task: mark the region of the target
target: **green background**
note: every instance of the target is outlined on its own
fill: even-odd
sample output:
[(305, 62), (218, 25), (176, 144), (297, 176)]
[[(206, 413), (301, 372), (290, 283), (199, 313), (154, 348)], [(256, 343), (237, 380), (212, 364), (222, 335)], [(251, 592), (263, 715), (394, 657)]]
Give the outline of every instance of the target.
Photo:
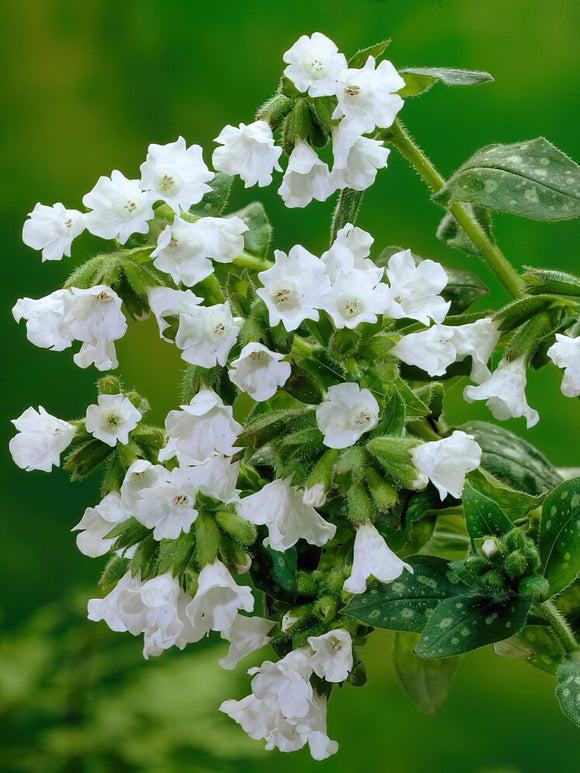
[[(100, 176), (116, 168), (136, 178), (149, 142), (165, 143), (182, 134), (188, 142), (202, 144), (208, 162), (213, 139), (226, 123), (250, 122), (255, 108), (275, 90), (283, 65), (281, 55), (302, 33), (326, 32), (347, 54), (386, 37), (394, 39), (388, 54), (397, 66), (446, 66), (489, 70), (497, 82), (467, 89), (437, 88), (406, 105), (400, 117), (446, 176), (480, 146), (493, 142), (513, 142), (544, 135), (577, 160), (580, 156), (578, 95), (580, 8), (579, 0), (294, 0), (290, 3), (176, 0), (27, 0), (3, 4), (0, 61), (4, 79), (0, 130), (2, 178), (0, 212), (3, 243), (1, 298), (3, 372), (2, 463), (2, 551), (1, 566), (0, 711), (4, 748), (0, 761), (2, 771), (251, 771), (292, 770), (420, 772), (519, 773), (575, 770), (578, 757), (578, 734), (557, 709), (551, 678), (522, 663), (479, 652), (464, 660), (449, 697), (435, 719), (424, 717), (404, 696), (391, 669), (388, 634), (374, 635), (365, 653), (370, 679), (365, 690), (337, 689), (329, 709), (329, 734), (342, 744), (338, 755), (325, 763), (313, 764), (307, 753), (259, 755), (260, 743), (246, 743), (215, 710), (221, 699), (247, 693), (247, 679), (219, 671), (213, 643), (142, 665), (137, 643), (84, 622), (83, 600), (93, 593), (103, 561), (80, 556), (69, 531), (87, 505), (97, 502), (97, 480), (71, 486), (60, 469), (50, 476), (16, 470), (7, 452), (11, 418), (39, 402), (51, 413), (67, 419), (82, 415), (94, 396), (95, 370), (81, 371), (72, 364), (71, 352), (53, 353), (32, 347), (10, 317), (10, 308), (20, 296), (41, 297), (61, 285), (73, 265), (94, 247), (82, 236), (71, 260), (41, 265), (39, 255), (20, 244), (21, 223), (37, 201), (75, 207)], [(393, 152), (389, 166), (365, 200), (359, 223), (374, 234), (378, 248), (395, 243), (455, 267), (474, 261), (448, 249), (433, 236), (442, 211), (429, 202), (421, 182)], [(150, 398), (153, 417), (159, 420), (177, 403), (178, 352), (159, 342), (153, 323), (132, 328), (118, 348), (123, 378)], [(529, 378), (528, 398), (542, 419), (527, 435), (556, 465), (580, 466), (577, 440), (580, 424), (577, 404), (561, 396), (557, 369), (547, 368)], [(498, 215), (495, 235), (514, 264), (576, 269), (578, 223), (544, 224)], [(314, 204), (305, 211), (285, 210), (274, 189), (244, 191), (240, 184), (233, 194), (234, 209), (258, 195), (266, 204), (275, 228), (275, 246), (285, 250), (298, 241), (318, 255), (326, 246), (332, 202)], [(449, 404), (450, 421), (488, 417), (484, 407), (468, 407), (455, 397)], [(485, 269), (495, 307), (508, 299)], [(524, 434), (523, 419), (507, 423), (508, 428)]]

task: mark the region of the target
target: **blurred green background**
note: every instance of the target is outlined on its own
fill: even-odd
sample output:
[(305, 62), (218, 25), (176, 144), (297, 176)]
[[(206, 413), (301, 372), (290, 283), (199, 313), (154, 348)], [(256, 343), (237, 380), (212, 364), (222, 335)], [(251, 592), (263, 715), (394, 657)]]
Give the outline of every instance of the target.
[[(329, 734), (340, 741), (340, 754), (325, 763), (313, 763), (305, 751), (297, 755), (265, 754), (216, 709), (222, 699), (246, 694), (248, 679), (222, 672), (215, 662), (224, 650), (216, 641), (143, 664), (139, 642), (84, 621), (85, 598), (94, 593), (102, 562), (78, 554), (70, 531), (86, 506), (97, 502), (97, 479), (71, 486), (60, 469), (50, 476), (17, 470), (8, 456), (9, 420), (37, 403), (63, 419), (81, 415), (94, 397), (95, 370), (81, 371), (72, 364), (71, 352), (53, 353), (31, 347), (9, 313), (17, 297), (44, 295), (59, 286), (93, 243), (81, 237), (72, 260), (45, 264), (20, 242), (21, 225), (36, 201), (77, 206), (98, 177), (118, 167), (129, 177), (137, 176), (149, 142), (172, 142), (180, 134), (205, 147), (208, 162), (213, 140), (224, 124), (251, 120), (255, 108), (276, 89), (284, 52), (302, 33), (326, 32), (347, 54), (386, 37), (393, 39), (389, 55), (397, 66), (446, 66), (489, 70), (497, 82), (469, 89), (437, 88), (406, 105), (401, 118), (446, 176), (484, 143), (518, 141), (544, 135), (576, 159), (580, 157), (578, 92), (580, 11), (578, 0), (295, 0), (291, 3), (176, 0), (10, 0), (3, 4), (0, 55), (3, 78), (1, 127), (3, 280), (0, 286), (3, 364), (2, 473), (3, 545), (1, 567), (0, 703), (1, 771), (144, 771), (154, 773), (213, 771), (347, 771), (517, 773), (576, 770), (578, 733), (557, 710), (551, 678), (520, 662), (500, 660), (485, 650), (465, 658), (446, 702), (435, 719), (425, 717), (404, 697), (391, 667), (388, 634), (373, 635), (367, 649), (368, 687), (337, 690), (329, 709)], [(429, 202), (420, 181), (393, 152), (389, 167), (365, 200), (359, 224), (372, 232), (379, 248), (396, 243), (455, 267), (473, 261), (449, 250), (433, 237), (441, 212)], [(133, 328), (118, 347), (123, 379), (147, 395), (158, 421), (178, 402), (176, 349), (160, 344), (153, 324)], [(541, 422), (526, 435), (557, 465), (580, 466), (577, 440), (580, 424), (577, 405), (559, 394), (560, 373), (547, 368), (529, 378), (528, 401), (541, 412)], [(496, 233), (503, 250), (517, 265), (577, 268), (578, 223), (545, 224), (497, 216)], [(325, 248), (332, 202), (286, 212), (274, 189), (245, 191), (238, 185), (231, 204), (235, 208), (260, 195), (275, 226), (275, 245), (284, 250), (299, 241), (318, 255)], [(468, 408), (455, 398), (448, 405), (450, 421), (489, 417), (483, 407)], [(498, 307), (507, 297), (485, 270), (480, 271), (495, 292), (491, 302)], [(526, 433), (520, 420), (507, 423), (511, 430)]]

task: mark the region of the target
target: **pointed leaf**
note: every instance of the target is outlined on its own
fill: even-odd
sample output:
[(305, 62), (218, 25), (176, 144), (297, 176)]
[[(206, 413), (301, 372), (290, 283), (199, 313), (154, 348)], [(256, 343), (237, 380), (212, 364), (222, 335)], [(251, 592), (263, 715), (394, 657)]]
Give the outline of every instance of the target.
[(413, 650), (419, 639), (419, 635), (411, 632), (396, 632), (394, 642), (393, 659), (396, 671), (402, 686), (406, 693), (424, 713), (433, 717), (447, 694), (451, 681), (459, 663), (460, 657), (426, 660), (418, 657)]
[(417, 655), (426, 658), (446, 657), (463, 653), (508, 638), (519, 631), (524, 625), (531, 602), (531, 597), (514, 598), (500, 603), (486, 596), (456, 596), (442, 601), (427, 622), (420, 641), (416, 648)]
[(471, 272), (467, 271), (445, 268), (449, 280), (446, 286), (441, 292), (441, 296), (447, 301), (451, 301), (451, 305), (450, 314), (461, 314), (480, 298), (488, 294), (489, 290), (479, 277)]
[(363, 67), (369, 56), (373, 56), (377, 62), (380, 59), (386, 49), (391, 44), (391, 39), (387, 39), (366, 48), (358, 51), (352, 56), (348, 62), (349, 68), (356, 69)]
[(529, 661), (535, 667), (548, 673), (555, 674), (559, 665), (563, 662), (566, 652), (555, 635), (554, 635), (549, 627), (538, 625), (526, 625), (518, 635), (523, 644), (533, 650), (533, 654)]
[(365, 592), (354, 597), (341, 612), (371, 626), (403, 631), (422, 631), (430, 615), (442, 600), (456, 596), (466, 589), (449, 569), (448, 561), (432, 556), (413, 556), (405, 560), (415, 569), (413, 574), (405, 570), (394, 582), (386, 583), (373, 582)]
[(398, 92), (402, 97), (417, 96), (429, 90), (435, 83), (440, 82), (448, 86), (467, 86), (495, 80), (488, 72), (448, 68), (422, 68), (405, 68), (399, 71), (405, 82), (405, 87)]
[(476, 538), (490, 536), (500, 536), (512, 529), (512, 523), (496, 502), (482, 494), (467, 481), (463, 490), (462, 499), (467, 529), (473, 545)]
[(550, 585), (549, 597), (561, 591), (573, 581), (580, 571), (580, 478), (575, 478), (561, 484), (550, 493), (543, 506), (540, 539), (540, 554), (543, 572)]
[(577, 659), (571, 662), (563, 664), (558, 668), (557, 673), (558, 684), (555, 689), (556, 695), (562, 711), (567, 718), (580, 727), (580, 664)]
[(190, 208), (189, 212), (199, 217), (214, 216), (220, 216), (227, 205), (234, 178), (219, 171), (209, 183), (212, 190), (206, 193), (200, 202)]
[[(481, 254), (479, 250), (467, 235), (463, 229), (455, 219), (451, 213), (446, 213), (440, 223), (437, 229), (436, 235), (440, 240), (444, 241), (450, 246), (464, 251), (473, 255), (480, 256)], [(491, 214), (487, 208), (465, 204), (465, 207), (473, 218), (493, 241), (492, 234), (492, 223)]]
[(273, 229), (268, 218), (264, 207), (262, 203), (257, 201), (251, 203), (242, 209), (230, 214), (240, 218), (245, 222), (249, 229), (244, 235), (245, 251), (253, 255), (260, 257), (264, 257), (267, 253), (269, 249), (271, 241)]
[(445, 207), (457, 201), (469, 203), (538, 220), (561, 220), (580, 216), (580, 166), (544, 138), (538, 138), (533, 140), (506, 145), (490, 145), (478, 151), (448, 180), (443, 189), (434, 195), (433, 199)]

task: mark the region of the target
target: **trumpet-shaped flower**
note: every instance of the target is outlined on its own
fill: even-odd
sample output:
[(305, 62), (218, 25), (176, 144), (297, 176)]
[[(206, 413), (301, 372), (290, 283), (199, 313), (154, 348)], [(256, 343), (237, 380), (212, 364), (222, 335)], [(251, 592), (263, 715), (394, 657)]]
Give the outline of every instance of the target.
[(287, 207), (292, 208), (302, 208), (307, 206), (313, 198), (319, 201), (324, 201), (337, 189), (330, 184), (328, 165), (320, 159), (313, 149), (306, 142), (300, 141), (295, 146), (290, 155), (287, 169), (284, 175), (282, 183), (278, 191)]
[(71, 531), (80, 531), (76, 538), (77, 548), (85, 555), (92, 557), (98, 557), (107, 553), (117, 539), (105, 537), (113, 529), (115, 525), (129, 518), (131, 514), (122, 504), (119, 492), (113, 490), (106, 495), (97, 506), (86, 509), (81, 520)]
[(319, 677), (323, 678), (328, 682), (343, 682), (348, 676), (353, 666), (352, 639), (347, 630), (336, 628), (320, 636), (311, 636), (307, 640), (314, 652), (311, 662), (314, 671)]
[(408, 365), (419, 367), (431, 376), (443, 375), (449, 366), (456, 361), (457, 353), (454, 343), (457, 329), (447, 326), (435, 325), (425, 330), (403, 336), (392, 349), (393, 354)]
[(275, 145), (270, 127), (266, 121), (260, 120), (248, 125), (241, 123), (238, 128), (229, 125), (224, 127), (215, 141), (223, 145), (214, 150), (212, 160), (215, 169), (230, 175), (239, 175), (247, 188), (257, 184), (261, 187), (269, 185), (272, 181), (273, 170), (282, 171), (278, 161), (282, 152), (282, 148)]
[(149, 461), (142, 459), (137, 459), (127, 470), (120, 491), (122, 506), (133, 512), (135, 505), (139, 498), (140, 491), (146, 488), (151, 488), (169, 481), (169, 472), (162, 465), (154, 465)]
[(378, 423), (379, 407), (376, 400), (368, 389), (361, 389), (358, 384), (348, 382), (328, 387), (327, 399), (316, 408), (316, 418), (317, 426), (324, 435), (324, 445), (331, 448), (346, 448), (354, 444), (362, 435), (375, 427)]
[(480, 383), (488, 378), (490, 374), (487, 364), (492, 353), (500, 337), (499, 324), (490, 318), (482, 318), (473, 323), (452, 327), (453, 335), (451, 341), (456, 351), (456, 360), (460, 361), (469, 355), (472, 359), (472, 367), (470, 376), (473, 381)]
[(122, 301), (115, 291), (105, 285), (101, 284), (87, 289), (72, 287), (67, 295), (63, 296), (64, 308), (64, 325), (71, 338), (97, 346), (101, 342), (111, 342), (120, 338), (125, 334), (127, 327), (127, 322), (121, 310)]
[(442, 500), (449, 494), (459, 499), (463, 489), (466, 474), (477, 468), (481, 461), (481, 448), (472, 436), (456, 430), (449, 437), (436, 441), (424, 443), (412, 449), (410, 453), (417, 468), (426, 475), (437, 489)]
[(159, 454), (159, 460), (164, 461), (176, 455), (180, 466), (200, 464), (216, 454), (233, 455), (237, 450), (233, 445), (238, 434), (242, 429), (241, 425), (234, 420), (231, 406), (226, 406), (213, 390), (203, 389), (194, 396), (188, 405), (182, 405), (180, 410), (170, 411), (166, 419), (165, 425), (169, 441)]
[(296, 544), (299, 539), (304, 539), (310, 544), (321, 546), (333, 538), (337, 526), (328, 522), (310, 506), (303, 503), (303, 493), (296, 486), (292, 486), (289, 479), (277, 479), (267, 484), (258, 492), (242, 499), (235, 505), (238, 515), (252, 524), (263, 524), (268, 527), (269, 535), (265, 543), (275, 550), (284, 551)]
[(166, 320), (169, 317), (177, 317), (182, 314), (188, 314), (197, 307), (202, 300), (202, 298), (195, 296), (191, 290), (182, 291), (173, 289), (166, 287), (157, 287), (153, 288), (149, 288), (148, 294), (150, 307), (158, 323), (160, 332), (160, 337), (167, 341), (171, 341), (173, 339), (166, 337), (165, 332), (172, 324)]
[(27, 409), (16, 419), (11, 421), (19, 432), (9, 441), (9, 449), (13, 459), (17, 466), (27, 471), (37, 470), (50, 472), (53, 466), (59, 466), (61, 453), (70, 445), (76, 432), (76, 427), (47, 413), (43, 407), (39, 406), (38, 411), (31, 407)]
[(343, 139), (339, 134), (334, 134), (333, 145), (335, 162), (329, 178), (330, 185), (333, 190), (348, 188), (359, 191), (366, 190), (374, 183), (378, 170), (386, 167), (390, 151), (380, 141), (358, 135), (353, 141)]
[(390, 292), (389, 303), (385, 313), (393, 319), (408, 318), (415, 319), (425, 324), (429, 324), (429, 318), (437, 323), (441, 323), (445, 317), (450, 306), (450, 302), (445, 302), (439, 294), (447, 284), (448, 280), (447, 274), (441, 265), (431, 260), (425, 260), (416, 265), (409, 249), (392, 255), (388, 262), (387, 273), (390, 286)]
[(266, 645), (272, 639), (268, 634), (275, 625), (274, 621), (255, 616), (249, 617), (238, 614), (227, 632), (221, 634), (223, 638), (229, 641), (230, 645), (227, 655), (218, 661), (221, 667), (228, 670), (234, 669), (240, 660)]
[(270, 323), (273, 327), (281, 321), (288, 332), (294, 330), (306, 319), (319, 320), (320, 296), (330, 288), (330, 282), (325, 273), (325, 264), (300, 245), (294, 245), (288, 254), (278, 250), (275, 251), (275, 263), (273, 267), (257, 275), (263, 286), (256, 291), (268, 308)]
[(388, 300), (388, 286), (377, 281), (377, 275), (375, 271), (370, 272), (354, 269), (349, 270), (341, 270), (335, 278), (331, 289), (322, 296), (321, 306), (331, 317), (337, 329), (346, 328), (353, 329), (363, 322), (374, 323), (377, 319), (377, 315), (383, 313)]
[(126, 445), (129, 440), (129, 433), (136, 428), (142, 416), (139, 410), (133, 405), (129, 399), (120, 394), (100, 394), (98, 398), (98, 404), (88, 406), (85, 419), (86, 430), (96, 438), (112, 447), (120, 443)]
[(495, 418), (502, 421), (512, 417), (517, 418), (525, 416), (527, 428), (534, 426), (539, 420), (539, 413), (527, 404), (525, 393), (526, 379), (526, 360), (524, 355), (512, 361), (502, 361), (488, 379), (478, 386), (467, 386), (463, 394), (466, 401), (471, 403), (477, 400), (486, 400), (486, 404)]
[(228, 633), (240, 609), (250, 613), (253, 609), (254, 601), (251, 590), (248, 586), (240, 586), (236, 584), (228, 570), (217, 558), (213, 563), (204, 566), (199, 575), (198, 582), (198, 589), (193, 599), (186, 608), (185, 612), (193, 628), (193, 636), (192, 641), (197, 641), (202, 638), (211, 630)]
[(283, 56), (283, 61), (288, 64), (284, 71), (284, 75), (292, 82), (299, 92), (307, 92), (311, 97), (330, 96), (335, 94), (338, 79), (347, 68), (345, 56), (339, 52), (334, 42), (321, 33), (315, 32), (309, 37), (303, 34)]
[(70, 258), (72, 241), (85, 230), (85, 216), (79, 211), (66, 209), (60, 202), (50, 206), (37, 203), (23, 227), (23, 242), (28, 246), (36, 250), (42, 250), (42, 260), (61, 260), (64, 254)]
[(62, 289), (54, 292), (45, 297), (38, 299), (23, 298), (18, 300), (12, 310), (13, 316), (18, 323), (23, 317), (26, 321), (27, 339), (37, 347), (61, 351), (72, 345), (72, 337), (64, 323), (64, 298), (69, 295), (69, 290)]
[(179, 476), (180, 470), (176, 469), (169, 473), (165, 481), (159, 482), (151, 487), (140, 489), (134, 507), (134, 514), (138, 521), (147, 527), (153, 529), (153, 538), (158, 541), (165, 539), (176, 539), (182, 533), (187, 533), (198, 516), (198, 512), (195, 508), (196, 497), (198, 492), (195, 486), (189, 481)]
[(399, 75), (391, 62), (383, 59), (375, 69), (375, 59), (370, 55), (362, 69), (349, 68), (342, 73), (336, 92), (338, 103), (333, 115), (334, 119), (343, 118), (343, 130), (348, 129), (363, 134), (373, 131), (375, 127), (384, 128), (390, 127), (403, 104), (401, 97), (395, 93), (405, 85), (403, 78)]
[(384, 583), (392, 582), (406, 569), (413, 574), (413, 568), (397, 556), (388, 546), (385, 540), (369, 521), (360, 525), (357, 529), (354, 545), (354, 558), (350, 577), (344, 583), (344, 590), (351, 593), (359, 594), (365, 592), (367, 579), (371, 576)]
[(178, 485), (192, 486), (198, 491), (206, 496), (227, 504), (239, 502), (239, 492), (236, 488), (239, 472), (240, 462), (234, 462), (229, 458), (222, 455), (216, 455), (197, 465), (173, 470), (172, 474), (174, 482)]
[(223, 366), (226, 362), (230, 351), (236, 342), (240, 328), (243, 322), (242, 318), (232, 316), (228, 301), (224, 303), (211, 306), (192, 306), (187, 313), (179, 314), (179, 325), (176, 336), (175, 343), (182, 351), (182, 359), (192, 364), (207, 368), (211, 368), (217, 364)]
[(164, 201), (176, 210), (187, 210), (202, 199), (203, 195), (212, 189), (207, 184), (214, 176), (203, 161), (202, 148), (198, 145), (187, 147), (183, 137), (179, 137), (177, 141), (163, 145), (149, 144), (146, 161), (141, 165), (141, 184), (143, 189), (155, 194), (155, 198)]
[(232, 361), (228, 374), (231, 381), (240, 389), (248, 394), (255, 400), (259, 402), (269, 399), (276, 393), (277, 389), (285, 383), (291, 374), (291, 365), (287, 362), (281, 362), (284, 356), (283, 354), (271, 351), (261, 343), (255, 342), (249, 342), (242, 350), (238, 358)]
[[(213, 267), (208, 255), (210, 248), (208, 247), (206, 229), (200, 225), (204, 220), (191, 223), (177, 217), (172, 224), (167, 226), (158, 237), (156, 249), (150, 254), (154, 259), (154, 265), (161, 271), (168, 273), (176, 284), (181, 282), (190, 288), (213, 273)], [(158, 290), (166, 288), (154, 288)]]
[(564, 368), (564, 373), (561, 385), (561, 390), (564, 395), (568, 397), (573, 397), (580, 396), (580, 337), (574, 338), (560, 334), (556, 334), (556, 341), (547, 351), (548, 356), (557, 367)]
[(158, 197), (154, 192), (142, 190), (140, 181), (127, 179), (120, 171), (114, 170), (110, 178), (101, 176), (92, 190), (83, 196), (83, 204), (91, 210), (85, 215), (86, 228), (93, 234), (104, 239), (117, 238), (123, 245), (133, 233), (148, 233), (148, 221), (153, 218), (153, 205)]

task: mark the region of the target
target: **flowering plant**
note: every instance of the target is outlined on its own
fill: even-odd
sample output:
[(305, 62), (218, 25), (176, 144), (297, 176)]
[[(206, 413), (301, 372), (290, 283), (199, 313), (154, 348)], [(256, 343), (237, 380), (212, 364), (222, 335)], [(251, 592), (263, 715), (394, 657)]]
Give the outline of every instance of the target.
[[(556, 693), (565, 714), (580, 725), (580, 651), (574, 628), (580, 616), (580, 480), (557, 470), (534, 447), (496, 423), (472, 421), (461, 427), (449, 426), (444, 413), (447, 388), (466, 378), (465, 401), (485, 400), (495, 420), (524, 417), (529, 428), (540, 419), (525, 397), (526, 371), (552, 364), (563, 369), (562, 393), (580, 396), (579, 277), (533, 267), (518, 275), (492, 238), (492, 210), (552, 221), (579, 216), (580, 167), (544, 139), (482, 148), (444, 181), (397, 118), (406, 98), (418, 97), (437, 83), (465, 87), (492, 80), (488, 73), (411, 67), (399, 72), (384, 57), (387, 40), (346, 59), (325, 35), (301, 36), (284, 56), (285, 68), (277, 93), (261, 106), (253, 123), (222, 128), (208, 168), (201, 148), (179, 139), (164, 146), (151, 144), (137, 181), (115, 170), (82, 198), (87, 212), (37, 204), (24, 226), (23, 240), (50, 261), (70, 255), (74, 239), (85, 230), (107, 241), (105, 251), (80, 263), (63, 287), (44, 298), (19, 300), (12, 311), (36, 346), (61, 351), (81, 342), (73, 362), (105, 372), (118, 367), (115, 344), (127, 331), (126, 315), (138, 321), (154, 314), (161, 338), (179, 349), (185, 365), (182, 405), (168, 413), (164, 428), (145, 423), (148, 402), (110, 373), (99, 378), (97, 396), (82, 418), (66, 421), (30, 407), (17, 419), (9, 450), (22, 469), (51, 471), (62, 455), (73, 480), (102, 470), (102, 499), (76, 524), (78, 548), (89, 557), (111, 555), (100, 581), (103, 597), (89, 600), (88, 616), (116, 630), (144, 636), (144, 657), (195, 643), (214, 630), (230, 645), (219, 665), (229, 668), (268, 643), (278, 658), (252, 669), (251, 695), (223, 702), (220, 709), (268, 747), (290, 752), (308, 744), (313, 757), (323, 760), (338, 749), (326, 733), (326, 707), (334, 684), (365, 682), (361, 646), (374, 627), (397, 631), (393, 657), (404, 688), (423, 710), (433, 712), (444, 697), (461, 654), (488, 644), (501, 656), (522, 658), (557, 676)], [(494, 313), (469, 310), (488, 290), (474, 273), (449, 269), (397, 246), (375, 250), (373, 237), (355, 225), (362, 198), (394, 148), (425, 180), (434, 201), (446, 210), (437, 234), (452, 247), (485, 260), (514, 298)], [(259, 201), (227, 213), (228, 195), (237, 175), (247, 187), (271, 185), (286, 160), (279, 194), (290, 209), (338, 195), (328, 250), (298, 244), (271, 254), (272, 228)], [(264, 610), (253, 616), (259, 598)]]

